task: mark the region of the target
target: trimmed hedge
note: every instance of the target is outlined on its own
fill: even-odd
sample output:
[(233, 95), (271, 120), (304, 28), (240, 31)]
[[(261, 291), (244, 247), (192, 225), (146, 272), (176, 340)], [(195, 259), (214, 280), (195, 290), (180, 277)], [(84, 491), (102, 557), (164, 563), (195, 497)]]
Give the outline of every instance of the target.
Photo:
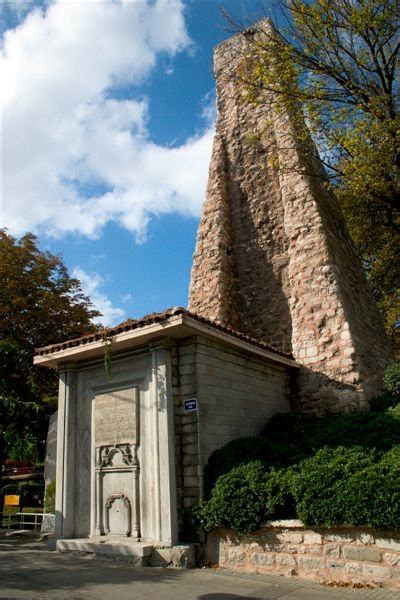
[(340, 447), (333, 451), (326, 448), (317, 452), (315, 456), (303, 462), (299, 474), (292, 488), (296, 503), (297, 516), (308, 525), (370, 525), (377, 528), (400, 528), (400, 446), (384, 454), (379, 461), (375, 451), (367, 451), (361, 448), (348, 448)]
[(361, 447), (348, 448), (341, 446), (335, 449), (326, 447), (320, 450), (312, 457), (305, 460), (297, 467), (277, 470), (268, 468), (260, 461), (251, 462), (232, 469), (229, 473), (219, 477), (209, 499), (195, 508), (195, 514), (205, 530), (211, 530), (218, 527), (236, 528), (240, 533), (247, 533), (256, 529), (268, 519), (289, 518), (300, 518), (306, 525), (315, 526), (354, 525), (370, 525), (376, 528), (400, 528), (400, 446), (380, 456), (376, 450), (367, 450)]
[(348, 515), (352, 512), (352, 499), (349, 484), (351, 477), (366, 468), (373, 466), (376, 458), (376, 451), (366, 451), (359, 447), (351, 448), (340, 447), (334, 450), (324, 448), (318, 451), (313, 457), (306, 460), (302, 463), (299, 476), (292, 487), (296, 502), (296, 511), (299, 518), (308, 525), (325, 525), (329, 526), (349, 523)]
[(266, 504), (265, 475), (265, 466), (258, 460), (232, 469), (229, 473), (221, 476), (214, 487), (210, 500), (198, 506), (194, 511), (203, 528), (208, 531), (218, 527), (232, 527), (243, 533), (247, 533), (258, 528), (262, 521)]
[(210, 499), (197, 506), (194, 510), (195, 515), (205, 530), (209, 531), (218, 527), (227, 527), (236, 529), (241, 533), (248, 533), (258, 528), (265, 520), (290, 517), (294, 510), (293, 496), (291, 491), (295, 474), (294, 470), (290, 469), (278, 471), (273, 469), (267, 472), (265, 465), (259, 461), (254, 461), (232, 469), (229, 473), (221, 476), (217, 481)]
[[(205, 489), (206, 497), (209, 497), (218, 477), (235, 467), (256, 460), (262, 461), (266, 467), (282, 468), (297, 464), (302, 460), (312, 456), (323, 447), (335, 448), (341, 446), (349, 447), (358, 446), (368, 449), (373, 448), (382, 453), (400, 444), (400, 411), (396, 408), (384, 412), (368, 411), (322, 417), (305, 416), (292, 413), (276, 415), (267, 423), (261, 432), (260, 436), (236, 439), (212, 454), (204, 470)], [(391, 397), (380, 404), (385, 408), (393, 403), (393, 398)]]

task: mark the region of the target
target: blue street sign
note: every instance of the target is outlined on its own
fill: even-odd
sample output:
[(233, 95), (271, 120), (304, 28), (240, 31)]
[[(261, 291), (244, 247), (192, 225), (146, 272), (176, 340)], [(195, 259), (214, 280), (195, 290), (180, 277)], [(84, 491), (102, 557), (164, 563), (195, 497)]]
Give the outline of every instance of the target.
[(196, 397), (191, 399), (187, 399), (183, 401), (184, 407), (184, 412), (193, 412), (198, 410), (198, 406)]

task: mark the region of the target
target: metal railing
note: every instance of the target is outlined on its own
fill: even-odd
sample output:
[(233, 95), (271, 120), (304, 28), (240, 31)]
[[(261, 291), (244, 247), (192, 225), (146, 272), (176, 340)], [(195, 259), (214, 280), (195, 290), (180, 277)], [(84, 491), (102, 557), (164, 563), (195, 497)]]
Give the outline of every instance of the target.
[[(11, 529), (30, 529), (35, 531), (40, 529), (42, 524), (44, 513), (26, 513), (20, 512), (16, 513), (0, 512), (0, 528)], [(48, 515), (50, 513), (45, 513)]]

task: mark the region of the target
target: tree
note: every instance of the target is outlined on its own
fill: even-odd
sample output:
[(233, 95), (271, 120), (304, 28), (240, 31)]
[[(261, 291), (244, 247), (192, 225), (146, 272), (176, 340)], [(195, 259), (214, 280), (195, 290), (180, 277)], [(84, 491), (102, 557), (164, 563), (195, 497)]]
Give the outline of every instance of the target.
[(352, 237), (393, 340), (400, 324), (400, 174), (398, 92), (398, 37), (397, 6), (394, 0), (277, 0), (282, 14), (274, 20), (272, 28), (265, 27), (255, 36), (230, 15), (225, 14), (230, 23), (257, 46), (257, 61), (246, 61), (241, 73), (248, 101), (261, 102), (265, 93), (274, 92), (276, 110), (290, 110), (295, 117), (299, 136), (306, 146), (310, 131), (316, 145), (308, 145), (310, 154), (317, 148), (332, 187), (340, 202)]
[(78, 280), (70, 277), (60, 257), (40, 250), (35, 235), (27, 234), (17, 240), (4, 230), (0, 230), (0, 277), (2, 283), (0, 287), (0, 479), (4, 460), (8, 457), (29, 459), (43, 456), (49, 416), (57, 407), (57, 378), (54, 372), (36, 367), (32, 363), (35, 348), (82, 335), (96, 329), (90, 319), (99, 315), (82, 291)]

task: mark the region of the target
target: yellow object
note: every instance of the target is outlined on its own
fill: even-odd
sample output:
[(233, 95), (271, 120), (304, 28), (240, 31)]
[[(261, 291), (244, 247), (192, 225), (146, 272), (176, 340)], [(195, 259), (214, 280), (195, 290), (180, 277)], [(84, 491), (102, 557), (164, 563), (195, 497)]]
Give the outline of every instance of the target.
[(4, 500), (4, 505), (7, 506), (19, 506), (20, 502), (20, 496), (18, 495), (5, 495)]

